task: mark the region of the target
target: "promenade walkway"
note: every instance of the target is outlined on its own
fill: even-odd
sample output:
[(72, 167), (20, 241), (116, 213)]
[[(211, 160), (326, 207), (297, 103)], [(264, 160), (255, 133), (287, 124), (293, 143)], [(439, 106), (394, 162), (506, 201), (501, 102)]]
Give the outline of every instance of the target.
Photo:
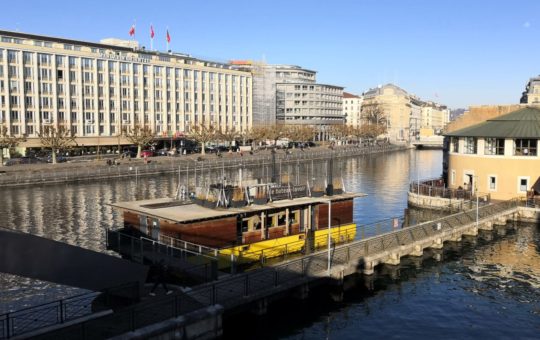
[(495, 224), (506, 225), (508, 221), (527, 221), (539, 219), (540, 209), (526, 206), (527, 202), (515, 199), (484, 206), (406, 228), (399, 228), (346, 244), (333, 247), (330, 251), (321, 251), (275, 265), (244, 273), (230, 276), (213, 282), (200, 285), (187, 290), (143, 305), (126, 308), (107, 315), (102, 315), (43, 334), (40, 338), (72, 338), (85, 339), (106, 338), (122, 334), (126, 337), (142, 338), (159, 334), (160, 326), (163, 332), (167, 332), (171, 320), (178, 320), (184, 315), (219, 305), (226, 312), (248, 309), (261, 313), (265, 312), (269, 302), (276, 297), (292, 294), (302, 298), (308, 295), (310, 284), (323, 280), (330, 280), (335, 283), (342, 283), (345, 276), (358, 272), (368, 275), (372, 274), (375, 266), (379, 264), (397, 265), (403, 256), (421, 256), (427, 248), (441, 249), (446, 241), (459, 242), (463, 236), (477, 236), (479, 230), (493, 230)]
[[(270, 150), (260, 150), (252, 153), (247, 152), (239, 153), (222, 153), (220, 157), (215, 154), (208, 154), (203, 156), (198, 154), (186, 155), (175, 157), (150, 157), (147, 164), (141, 159), (120, 159), (118, 165), (108, 166), (106, 160), (92, 160), (81, 162), (72, 162), (56, 164), (32, 164), (0, 167), (0, 187), (32, 185), (37, 184), (49, 184), (113, 178), (120, 178), (192, 171), (199, 169), (216, 169), (246, 167), (260, 167), (264, 165), (269, 165), (272, 160), (272, 154)], [(327, 147), (317, 147), (305, 149), (276, 150), (276, 160), (283, 163), (301, 161), (326, 159), (332, 157), (348, 157), (389, 151), (404, 150), (404, 146), (386, 144), (380, 145), (363, 147), (353, 146), (342, 146), (331, 149)]]

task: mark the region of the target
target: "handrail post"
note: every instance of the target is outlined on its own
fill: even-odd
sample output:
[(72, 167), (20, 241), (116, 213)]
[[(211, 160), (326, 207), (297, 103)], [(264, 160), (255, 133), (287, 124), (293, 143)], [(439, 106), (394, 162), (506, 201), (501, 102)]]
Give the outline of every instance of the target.
[(7, 313), (6, 316), (6, 338), (10, 338), (12, 334), (11, 334), (12, 332), (10, 330), (11, 327), (10, 322), (10, 313)]
[(244, 296), (249, 296), (249, 275), (247, 274), (245, 275), (244, 286)]
[(60, 323), (63, 323), (64, 321), (64, 301), (63, 299), (59, 301), (59, 303), (60, 311), (59, 309), (60, 315)]

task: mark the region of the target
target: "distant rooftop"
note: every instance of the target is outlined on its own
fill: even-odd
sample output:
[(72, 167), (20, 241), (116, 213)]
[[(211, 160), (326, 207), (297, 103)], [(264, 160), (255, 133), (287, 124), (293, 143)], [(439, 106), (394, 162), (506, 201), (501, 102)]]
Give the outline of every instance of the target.
[(198, 58), (185, 53), (170, 51), (164, 52), (162, 51), (148, 50), (143, 46), (139, 46), (138, 42), (134, 40), (128, 40), (113, 38), (102, 39), (99, 43), (81, 40), (48, 36), (42, 35), (11, 31), (0, 30), (0, 36), (4, 36), (13, 38), (34, 40), (37, 41), (47, 41), (64, 44), (77, 45), (91, 47), (106, 50), (111, 50), (138, 53), (149, 55), (156, 55), (166, 57), (176, 57), (188, 60), (200, 61), (216, 67), (227, 68), (231, 69), (230, 64), (222, 62), (210, 60), (205, 58)]
[(361, 98), (358, 96), (347, 92), (343, 92), (343, 97), (346, 98)]
[(526, 107), (521, 109), (487, 120), (485, 122), (451, 132), (445, 134), (446, 136), (463, 137), (513, 138), (531, 138), (536, 139), (540, 138), (540, 109), (532, 107)]

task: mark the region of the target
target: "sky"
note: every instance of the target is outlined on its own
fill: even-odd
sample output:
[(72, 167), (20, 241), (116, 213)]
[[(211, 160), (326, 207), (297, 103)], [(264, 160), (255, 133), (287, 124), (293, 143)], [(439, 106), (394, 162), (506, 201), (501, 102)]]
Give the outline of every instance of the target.
[(166, 50), (166, 29), (171, 35), (171, 50), (217, 61), (241, 60), (262, 60), (268, 63), (297, 65), (317, 71), (317, 82), (346, 87), (345, 91), (358, 94), (382, 84), (393, 83), (425, 100), (432, 100), (453, 108), (466, 108), (471, 105), (517, 104), (529, 78), (540, 75), (540, 1), (433, 0), (429, 1), (411, 0), (329, 0), (325, 1), (283, 0), (219, 1), (215, 0), (141, 1), (102, 0), (84, 1), (13, 1), (1, 0), (0, 29), (97, 42), (101, 39), (111, 37), (129, 39), (130, 26), (136, 24), (136, 39), (149, 49), (150, 43), (150, 24), (155, 28), (154, 49)]

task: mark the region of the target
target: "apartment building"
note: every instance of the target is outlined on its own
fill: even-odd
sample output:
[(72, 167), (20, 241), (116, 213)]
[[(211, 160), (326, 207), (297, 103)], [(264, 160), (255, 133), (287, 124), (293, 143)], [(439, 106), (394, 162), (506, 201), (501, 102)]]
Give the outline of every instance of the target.
[(355, 128), (361, 127), (362, 123), (361, 110), (363, 98), (362, 96), (358, 96), (347, 92), (343, 92), (343, 112), (346, 120), (346, 124)]
[(424, 103), (421, 109), (421, 127), (424, 129), (431, 129), (435, 133), (439, 132), (448, 124), (449, 120), (449, 115), (450, 111), (447, 107), (430, 101)]
[(244, 131), (252, 127), (252, 73), (235, 69), (228, 64), (198, 59), (185, 54), (171, 52), (167, 53), (146, 50), (134, 41), (110, 39), (97, 43), (0, 30), (0, 122), (8, 127), (10, 135), (27, 135), (27, 141), (24, 146), (31, 147), (39, 146), (38, 132), (46, 125), (63, 126), (71, 130), (76, 136), (78, 145), (115, 145), (120, 142), (128, 143), (118, 135), (127, 127), (142, 125), (150, 127), (159, 137), (168, 138), (186, 133), (193, 124), (204, 124)]
[(525, 91), (522, 94), (522, 96), (520, 100), (520, 103), (525, 104), (540, 104), (540, 76), (536, 77), (530, 78), (528, 83), (527, 83)]
[(368, 90), (364, 94), (363, 106), (375, 105), (379, 105), (386, 117), (387, 123), (387, 134), (391, 141), (405, 142), (410, 140), (410, 122), (411, 112), (410, 95), (403, 89), (393, 84), (388, 84)]
[(253, 125), (281, 124), (294, 125), (308, 125), (317, 128), (319, 132), (317, 140), (328, 140), (330, 126), (345, 123), (345, 119), (342, 108), (343, 94), (343, 87), (316, 83), (316, 71), (292, 65), (269, 65), (261, 62), (243, 61), (234, 61), (230, 63), (238, 69), (252, 72), (253, 82)]

